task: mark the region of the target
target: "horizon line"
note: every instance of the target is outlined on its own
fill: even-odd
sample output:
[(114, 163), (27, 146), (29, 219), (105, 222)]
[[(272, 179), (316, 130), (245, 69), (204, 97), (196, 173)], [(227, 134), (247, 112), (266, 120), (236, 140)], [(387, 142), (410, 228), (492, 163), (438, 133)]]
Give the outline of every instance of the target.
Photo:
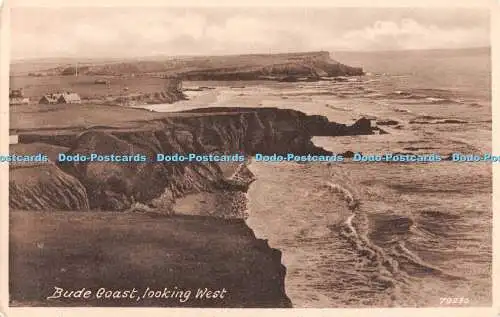
[(401, 49), (363, 50), (321, 50), (323, 49), (306, 51), (287, 51), (268, 53), (270, 52), (254, 53), (243, 53), (221, 54), (190, 54), (168, 55), (165, 54), (121, 57), (100, 57), (78, 56), (59, 56), (41, 57), (19, 58), (10, 60), (10, 64), (17, 62), (25, 62), (41, 60), (70, 59), (107, 60), (131, 60), (145, 58), (175, 58), (198, 57), (212, 57), (235, 56), (264, 55), (293, 54), (320, 53), (318, 52), (339, 53), (373, 53), (396, 52), (419, 51), (443, 51), (462, 50), (485, 49), (491, 49), (491, 44), (487, 46), (479, 46), (456, 48), (431, 48), (421, 49), (417, 48), (411, 49)]

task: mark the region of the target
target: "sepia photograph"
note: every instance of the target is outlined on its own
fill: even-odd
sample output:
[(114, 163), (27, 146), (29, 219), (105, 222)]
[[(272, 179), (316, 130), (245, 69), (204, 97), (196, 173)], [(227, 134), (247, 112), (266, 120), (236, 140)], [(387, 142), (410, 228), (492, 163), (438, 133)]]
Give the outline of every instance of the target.
[(492, 165), (500, 163), (492, 148), (492, 77), (489, 7), (381, 7), (169, 6), (147, 7), (137, 3), (135, 7), (14, 6), (10, 9), (9, 154), (0, 154), (0, 164), (8, 164), (9, 220), (8, 282), (10, 307), (164, 307), (219, 308), (369, 308), (492, 307), (492, 215)]

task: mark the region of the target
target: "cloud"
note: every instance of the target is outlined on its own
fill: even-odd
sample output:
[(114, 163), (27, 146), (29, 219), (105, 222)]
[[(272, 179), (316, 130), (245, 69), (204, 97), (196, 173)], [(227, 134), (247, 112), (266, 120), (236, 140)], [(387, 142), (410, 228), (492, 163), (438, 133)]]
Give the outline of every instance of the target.
[[(447, 16), (443, 12), (383, 10), (351, 9), (347, 12), (337, 9), (317, 11), (307, 10), (241, 10), (141, 8), (127, 9), (106, 8), (70, 9), (27, 8), (12, 10), (12, 58), (51, 57), (136, 57), (161, 54), (170, 55), (197, 55), (322, 50), (381, 50), (404, 49), (453, 48), (489, 45), (489, 34), (484, 14), (454, 11)], [(462, 16), (467, 22), (466, 27), (462, 20)]]
[(392, 21), (377, 21), (372, 25), (362, 29), (350, 31), (345, 33), (340, 40), (340, 44), (344, 49), (361, 50), (384, 50), (417, 49), (454, 48), (489, 46), (489, 34), (488, 30), (478, 27), (463, 28), (457, 27), (445, 28), (441, 28), (435, 25), (423, 25), (412, 19), (403, 19), (398, 22)]
[(244, 51), (250, 53), (290, 50), (305, 49), (304, 40), (308, 36), (304, 25), (302, 29), (287, 23), (275, 23), (275, 21), (270, 21), (257, 17), (239, 15), (227, 19), (224, 24), (218, 25), (214, 25), (207, 27), (205, 35), (212, 45), (219, 50), (227, 50), (234, 53)]

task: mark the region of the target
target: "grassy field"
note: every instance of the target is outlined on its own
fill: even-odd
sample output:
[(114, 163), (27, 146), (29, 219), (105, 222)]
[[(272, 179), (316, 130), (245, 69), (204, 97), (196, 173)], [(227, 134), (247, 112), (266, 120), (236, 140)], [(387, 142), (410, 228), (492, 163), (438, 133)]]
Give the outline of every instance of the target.
[(163, 118), (167, 116), (166, 114), (158, 113), (142, 109), (117, 106), (100, 105), (90, 104), (59, 104), (55, 105), (18, 105), (10, 107), (10, 131), (28, 130), (41, 131), (51, 129), (69, 129), (67, 128), (81, 129), (96, 126), (110, 126), (133, 127), (139, 127), (145, 124), (137, 122)]
[[(281, 268), (280, 260), (275, 252), (268, 248), (264, 242), (256, 239), (251, 231), (242, 220), (229, 221), (204, 217), (168, 217), (155, 215), (105, 212), (35, 212), (15, 211), (10, 213), (10, 301), (15, 306), (31, 305), (42, 306), (181, 306), (204, 307), (275, 307), (286, 306), (286, 300), (280, 290)], [(194, 297), (182, 304), (178, 299), (142, 299), (138, 300), (124, 299), (45, 299), (53, 293), (55, 286), (71, 290), (85, 288), (95, 291), (102, 286), (108, 289), (138, 289), (140, 295), (148, 287), (155, 289), (175, 288), (194, 291), (199, 288), (218, 290), (225, 288), (228, 292), (225, 298), (199, 300)]]
[(181, 112), (156, 112), (140, 108), (134, 108), (118, 106), (98, 104), (57, 104), (55, 105), (14, 105), (10, 107), (10, 130), (13, 134), (21, 132), (36, 132), (40, 134), (46, 134), (51, 133), (55, 134), (73, 131), (80, 131), (91, 128), (141, 130), (151, 130), (158, 127), (156, 120), (161, 120), (166, 118), (183, 117), (199, 117), (219, 115), (220, 116), (237, 116), (240, 111), (236, 112), (232, 111), (226, 112), (223, 108), (212, 111), (206, 110), (206, 113)]

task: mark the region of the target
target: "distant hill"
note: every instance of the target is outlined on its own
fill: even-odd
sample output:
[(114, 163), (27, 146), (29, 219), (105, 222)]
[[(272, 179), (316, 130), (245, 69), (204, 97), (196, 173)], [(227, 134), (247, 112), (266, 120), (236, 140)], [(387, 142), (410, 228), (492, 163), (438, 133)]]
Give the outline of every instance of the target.
[[(290, 80), (290, 77), (299, 79), (304, 78), (313, 79), (322, 77), (359, 75), (363, 74), (363, 69), (356, 67), (351, 67), (331, 59), (329, 53), (325, 51), (317, 52), (273, 54), (259, 54), (169, 58), (141, 60), (127, 60), (106, 62), (102, 60), (93, 63), (89, 60), (80, 60), (78, 73), (84, 75), (91, 75), (114, 76), (120, 75), (159, 74), (176, 75), (187, 80), (248, 80), (263, 79)], [(16, 70), (31, 71), (41, 71), (41, 65), (51, 65), (42, 71), (45, 75), (74, 75), (76, 61), (72, 60), (73, 64), (69, 63), (70, 59), (62, 59), (60, 64), (55, 64), (56, 59), (50, 60), (25, 62), (38, 66), (35, 70), (22, 63), (14, 63), (12, 69), (13, 74)]]
[(47, 73), (50, 69), (54, 72), (61, 72), (64, 68), (69, 66), (78, 63), (82, 65), (96, 65), (117, 62), (117, 59), (107, 59), (75, 58), (40, 58), (36, 59), (16, 60), (11, 61), (10, 70), (11, 74), (18, 75), (25, 75), (31, 72), (40, 72)]

